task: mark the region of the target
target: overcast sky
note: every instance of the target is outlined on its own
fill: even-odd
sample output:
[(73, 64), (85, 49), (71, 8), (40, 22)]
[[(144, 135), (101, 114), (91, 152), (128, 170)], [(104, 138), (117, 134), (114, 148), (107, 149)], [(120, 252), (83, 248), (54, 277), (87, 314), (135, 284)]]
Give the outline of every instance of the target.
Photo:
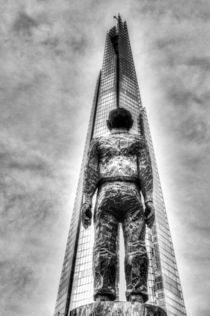
[(187, 310), (189, 316), (209, 316), (210, 268), (209, 260), (210, 202), (210, 129), (209, 87), (210, 83), (210, 0), (108, 0), (104, 1), (78, 0), (0, 0), (0, 189), (0, 311), (2, 316), (52, 316), (54, 308), (76, 186), (79, 171), (96, 80), (102, 61), (106, 31), (113, 25), (113, 16), (119, 12), (127, 22), (143, 103), (147, 110), (177, 259)]

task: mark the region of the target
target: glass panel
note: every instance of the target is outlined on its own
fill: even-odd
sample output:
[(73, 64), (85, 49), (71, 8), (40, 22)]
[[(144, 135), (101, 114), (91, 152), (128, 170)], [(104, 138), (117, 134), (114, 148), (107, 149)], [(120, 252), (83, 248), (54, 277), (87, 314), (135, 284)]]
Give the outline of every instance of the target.
[[(144, 130), (150, 153), (152, 162), (154, 179), (154, 201), (156, 212), (156, 222), (152, 230), (147, 230), (146, 237), (146, 242), (149, 259), (149, 270), (148, 283), (149, 299), (151, 303), (157, 304), (163, 307), (167, 310), (168, 316), (177, 315), (186, 315), (173, 246), (159, 177), (146, 111), (142, 106), (128, 34), (126, 23), (119, 22), (118, 26), (119, 44), (119, 72), (117, 76), (116, 58), (114, 49), (108, 33), (106, 39), (104, 56), (99, 91), (97, 87), (90, 120), (84, 156), (70, 229), (61, 277), (56, 306), (55, 315), (62, 314), (65, 310), (66, 302), (68, 305), (68, 297), (70, 277), (70, 273), (74, 271), (70, 303), (70, 309), (89, 303), (93, 301), (92, 248), (93, 250), (94, 235), (93, 226), (87, 230), (79, 226), (79, 213), (81, 202), (83, 169), (90, 140), (93, 130), (93, 137), (105, 135), (109, 132), (106, 125), (109, 111), (117, 106), (117, 81), (119, 78), (119, 100), (120, 106), (130, 110), (134, 119), (134, 123), (131, 133), (140, 133), (139, 122), (139, 118), (140, 112), (143, 116)], [(120, 278), (121, 294), (125, 289), (125, 282)], [(77, 249), (75, 266), (73, 261), (76, 244), (78, 245)], [(77, 244), (77, 235), (79, 227), (79, 239)], [(111, 30), (116, 33), (116, 28)], [(120, 266), (124, 263), (120, 261)]]

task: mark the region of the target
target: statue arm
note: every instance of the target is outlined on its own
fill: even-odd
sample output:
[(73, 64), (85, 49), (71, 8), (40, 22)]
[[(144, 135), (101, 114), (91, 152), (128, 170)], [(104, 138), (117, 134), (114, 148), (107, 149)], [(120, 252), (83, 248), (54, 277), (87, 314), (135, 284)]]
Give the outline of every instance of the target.
[(152, 167), (151, 160), (148, 148), (146, 144), (147, 143), (145, 143), (141, 145), (139, 159), (139, 173), (141, 189), (144, 199), (145, 204), (150, 201), (153, 202), (153, 180)]
[(98, 164), (98, 155), (97, 144), (97, 140), (93, 139), (91, 142), (88, 154), (87, 162), (85, 168), (84, 174), (83, 189), (83, 200), (81, 210), (81, 217), (83, 226), (85, 229), (89, 227), (91, 225), (92, 211), (91, 212), (92, 204), (92, 198), (97, 188), (98, 181), (99, 177)]
[(140, 147), (139, 164), (139, 172), (141, 191), (143, 195), (144, 199), (145, 206), (145, 210), (144, 214), (146, 223), (149, 228), (152, 228), (153, 225), (155, 220), (155, 209), (153, 203), (153, 184), (152, 165), (149, 150), (146, 143), (145, 144), (145, 140)]
[(98, 181), (99, 179), (99, 170), (98, 157), (97, 142), (96, 138), (91, 141), (90, 147), (88, 153), (87, 163), (86, 164), (84, 173), (83, 192), (83, 203), (90, 203), (91, 205), (92, 199), (92, 198), (97, 188)]
[(143, 146), (140, 146), (139, 165), (139, 172), (141, 191), (143, 195), (145, 204), (145, 219), (146, 223), (149, 228), (152, 228), (155, 218), (155, 210), (153, 204), (153, 181), (152, 166), (148, 148), (145, 142), (144, 142)]

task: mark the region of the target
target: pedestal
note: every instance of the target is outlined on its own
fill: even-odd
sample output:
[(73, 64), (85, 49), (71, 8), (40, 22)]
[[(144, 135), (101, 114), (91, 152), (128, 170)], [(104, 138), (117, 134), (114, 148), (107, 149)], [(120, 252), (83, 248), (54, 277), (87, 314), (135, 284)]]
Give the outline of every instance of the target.
[(70, 311), (69, 316), (167, 316), (165, 311), (161, 308), (157, 306), (148, 304), (135, 303), (123, 302), (111, 302), (107, 301), (105, 302), (97, 302), (82, 306)]

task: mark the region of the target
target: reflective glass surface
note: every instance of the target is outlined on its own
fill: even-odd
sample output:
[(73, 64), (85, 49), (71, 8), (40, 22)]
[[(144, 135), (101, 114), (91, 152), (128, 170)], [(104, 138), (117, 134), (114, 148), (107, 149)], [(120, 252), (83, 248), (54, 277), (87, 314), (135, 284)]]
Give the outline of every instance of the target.
[[(83, 166), (85, 162), (87, 151), (91, 137), (97, 137), (108, 133), (106, 122), (110, 110), (117, 107), (119, 97), (119, 106), (130, 110), (134, 119), (134, 123), (131, 133), (142, 133), (139, 121), (140, 112), (143, 118), (144, 131), (147, 141), (152, 161), (154, 181), (154, 201), (156, 212), (156, 221), (152, 231), (147, 229), (146, 242), (149, 258), (149, 275), (148, 279), (149, 301), (159, 305), (167, 310), (168, 316), (179, 315), (186, 315), (182, 292), (181, 288), (171, 236), (159, 177), (145, 108), (142, 107), (132, 54), (126, 24), (118, 19), (118, 26), (110, 30), (106, 38), (104, 57), (101, 75), (100, 85), (97, 85), (96, 93), (92, 110), (84, 155), (73, 214), (69, 234), (59, 288), (55, 314), (56, 316), (70, 310), (93, 301), (93, 286), (92, 257), (94, 238), (93, 226), (86, 230), (79, 224), (79, 211), (81, 203), (82, 193), (82, 186)], [(117, 49), (118, 59), (116, 57), (116, 47), (113, 46), (112, 38), (113, 34), (119, 36)], [(123, 282), (118, 286), (125, 287), (125, 283)], [(73, 278), (70, 280), (70, 275), (73, 270)], [(79, 231), (79, 238), (76, 237)], [(123, 265), (122, 261), (119, 265)], [(122, 256), (119, 257), (123, 260)]]

